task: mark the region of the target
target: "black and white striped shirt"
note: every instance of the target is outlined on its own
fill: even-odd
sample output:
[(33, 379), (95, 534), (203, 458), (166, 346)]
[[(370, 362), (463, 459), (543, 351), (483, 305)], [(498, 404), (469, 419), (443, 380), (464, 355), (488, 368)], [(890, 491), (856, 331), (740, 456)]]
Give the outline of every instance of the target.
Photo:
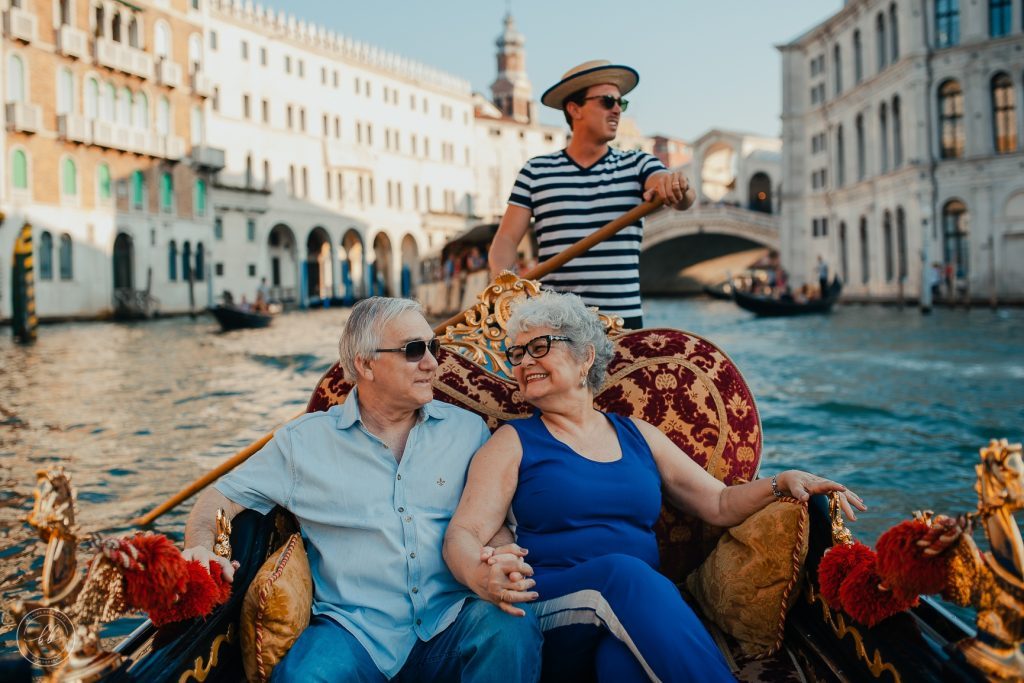
[[(644, 185), (649, 176), (666, 168), (656, 157), (641, 151), (625, 151), (609, 148), (608, 152), (590, 168), (582, 168), (563, 151), (533, 158), (521, 169), (511, 193), (508, 203), (526, 208), (532, 212), (541, 262), (547, 260), (641, 203)], [(551, 288), (578, 293), (588, 306), (596, 306), (603, 312), (626, 318), (642, 316), (639, 280), (639, 259), (643, 228), (642, 218), (542, 279)]]

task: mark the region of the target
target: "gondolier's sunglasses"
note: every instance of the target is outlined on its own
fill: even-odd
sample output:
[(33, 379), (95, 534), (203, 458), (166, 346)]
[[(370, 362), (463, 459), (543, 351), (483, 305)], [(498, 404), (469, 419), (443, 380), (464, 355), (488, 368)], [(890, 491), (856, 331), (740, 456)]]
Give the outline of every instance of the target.
[(505, 354), (508, 361), (512, 366), (517, 366), (521, 364), (527, 353), (534, 358), (541, 358), (548, 354), (552, 341), (562, 341), (571, 343), (572, 339), (565, 336), (547, 335), (543, 335), (531, 339), (527, 344), (511, 346), (506, 349)]
[(406, 343), (403, 347), (395, 348), (379, 348), (374, 350), (377, 352), (404, 352), (406, 361), (411, 362), (419, 362), (428, 350), (435, 359), (439, 352), (440, 346), (440, 342), (436, 337), (429, 340), (416, 340)]
[(609, 95), (598, 95), (596, 96), (589, 96), (584, 98), (584, 101), (594, 99), (599, 100), (602, 106), (607, 110), (612, 110), (617, 103), (621, 108), (621, 111), (624, 112), (628, 109), (629, 101), (622, 98)]

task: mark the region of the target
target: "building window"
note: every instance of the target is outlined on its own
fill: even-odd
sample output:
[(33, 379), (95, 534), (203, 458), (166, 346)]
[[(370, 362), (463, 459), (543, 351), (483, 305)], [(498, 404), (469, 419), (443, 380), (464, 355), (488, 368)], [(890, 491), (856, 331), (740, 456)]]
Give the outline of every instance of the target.
[(141, 170), (137, 170), (132, 173), (132, 195), (131, 193), (132, 207), (136, 210), (143, 210), (145, 201), (145, 178), (144, 174)]
[(842, 90), (842, 69), (841, 46), (837, 43), (833, 49), (833, 62), (834, 84), (834, 92), (837, 96)]
[(169, 281), (173, 282), (177, 280), (177, 249), (176, 242), (172, 239), (168, 245), (168, 277)]
[(12, 185), (15, 190), (28, 190), (29, 186), (27, 156), (23, 150), (17, 149), (12, 154)]
[(270, 166), (269, 160), (264, 160), (263, 165), (263, 177), (264, 183), (263, 185), (264, 189), (269, 189), (271, 185), (271, 181)]
[(8, 102), (25, 102), (25, 87), (24, 64), (20, 56), (14, 55), (10, 55), (8, 62), (8, 78), (6, 86), (7, 98)]
[(954, 46), (959, 43), (959, 30), (960, 26), (959, 15), (959, 0), (935, 0), (936, 42), (936, 47), (943, 48)]
[(948, 80), (941, 85), (939, 91), (939, 108), (940, 123), (939, 127), (940, 139), (940, 157), (945, 158), (961, 158), (964, 151), (963, 95), (960, 84), (955, 80)]
[(211, 51), (216, 51), (218, 47), (217, 43), (218, 43), (216, 31), (211, 30), (209, 34), (209, 43)]
[(1010, 34), (1011, 25), (1012, 9), (1011, 0), (989, 0), (989, 31), (991, 37), (1000, 37)]
[(840, 255), (840, 266), (842, 275), (842, 279), (845, 283), (849, 281), (848, 272), (848, 261), (847, 232), (845, 222), (840, 222), (839, 227), (839, 232), (838, 236)]
[(297, 62), (297, 72), (299, 78), (304, 78), (304, 61), (300, 59)]
[(215, 86), (213, 90), (211, 101), (211, 107), (214, 112), (219, 112), (219, 87)]
[(182, 248), (181, 258), (182, 270), (182, 281), (187, 282), (192, 281), (192, 277), (193, 273), (191, 259), (191, 245), (189, 241), (184, 241)]
[(854, 68), (854, 78), (855, 84), (860, 83), (863, 77), (863, 60), (861, 35), (859, 30), (855, 30), (853, 34)]
[(254, 264), (248, 264), (248, 269), (247, 269), (249, 277), (253, 277), (252, 278), (256, 277), (256, 265)]
[(1017, 150), (1017, 125), (1015, 107), (1014, 87), (1010, 76), (1005, 73), (999, 73), (993, 77), (991, 84), (994, 140), (996, 154), (1009, 153)]
[(73, 250), (72, 239), (70, 235), (66, 233), (61, 236), (59, 250), (59, 263), (60, 279), (64, 281), (68, 281), (73, 279)]
[(64, 67), (59, 70), (56, 110), (57, 114), (67, 114), (74, 111), (74, 83), (72, 74), (70, 69)]
[(262, 114), (262, 123), (270, 123), (270, 105), (268, 99), (263, 99), (261, 104)]
[(896, 63), (899, 58), (898, 14), (896, 3), (891, 3), (889, 11), (889, 25), (890, 47), (890, 59), (891, 63)]
[(109, 166), (102, 162), (97, 169), (97, 175), (98, 193), (100, 201), (105, 202), (110, 200), (112, 195), (111, 190), (111, 176)]
[(215, 275), (219, 277), (224, 275), (224, 262), (219, 262), (215, 264)]
[(201, 179), (196, 179), (195, 184), (195, 192), (196, 196), (195, 200), (196, 208), (196, 214), (199, 216), (205, 216), (207, 208), (207, 189), (205, 180)]
[(215, 240), (219, 241), (223, 240), (223, 220), (220, 216), (214, 218), (214, 230), (213, 232)]
[(895, 274), (894, 270), (892, 222), (892, 216), (890, 211), (886, 210), (883, 217), (883, 245), (884, 255), (885, 281), (890, 283), (893, 279)]
[(77, 170), (75, 162), (70, 159), (64, 159), (62, 166), (62, 194), (67, 197), (72, 197), (77, 196)]
[(99, 113), (99, 82), (94, 78), (90, 78), (86, 80), (85, 89), (85, 116), (89, 119), (96, 119)]
[(900, 100), (899, 96), (894, 96), (892, 103), (891, 111), (892, 123), (893, 151), (893, 167), (898, 169), (903, 165), (902, 130), (900, 104)]
[(195, 271), (195, 281), (203, 281), (205, 276), (205, 249), (202, 242), (198, 242), (196, 246)]
[(898, 274), (900, 282), (904, 282), (908, 272), (908, 265), (907, 242), (905, 214), (902, 208), (898, 207), (896, 212), (897, 234), (897, 252)]
[(884, 173), (888, 171), (889, 161), (889, 147), (888, 124), (887, 106), (885, 102), (882, 102), (879, 108), (879, 127), (880, 149), (880, 172)]
[(243, 40), (240, 44), (241, 52), (241, 59), (244, 61), (248, 61), (249, 57), (249, 47), (248, 42)]
[(965, 205), (960, 200), (951, 200), (944, 205), (942, 213), (943, 219), (944, 247), (943, 251), (945, 263), (951, 267), (958, 280), (966, 277), (969, 271), (968, 232), (968, 213)]
[(855, 122), (857, 165), (857, 180), (863, 180), (866, 176), (866, 145), (863, 113), (857, 115)]
[(39, 276), (41, 280), (53, 280), (53, 242), (51, 233), (45, 230), (41, 235), (39, 241), (38, 261), (39, 263)]
[(173, 181), (171, 173), (165, 172), (161, 174), (160, 193), (160, 202), (161, 210), (166, 213), (171, 213), (173, 210)]
[(250, 102), (250, 96), (247, 94), (243, 94), (242, 98), (242, 102), (243, 118), (248, 119), (251, 117)]
[(250, 218), (246, 220), (246, 226), (247, 240), (250, 242), (255, 242), (256, 238), (256, 224), (254, 219)]
[(289, 167), (289, 193), (292, 197), (296, 195), (296, 177), (295, 166), (290, 164)]
[(862, 283), (866, 285), (870, 280), (870, 262), (868, 233), (867, 218), (863, 216), (860, 219), (859, 235), (860, 241), (861, 269)]
[(308, 197), (308, 167), (303, 166), (301, 170), (302, 186), (302, 197)]
[(268, 61), (268, 55), (266, 47), (261, 47), (259, 52), (260, 56), (260, 66), (266, 66)]
[(290, 74), (292, 69), (292, 65), (291, 56), (285, 54), (284, 61), (284, 70), (286, 74)]
[(887, 41), (885, 19), (885, 13), (879, 12), (876, 16), (876, 50), (877, 68), (880, 73), (887, 65)]

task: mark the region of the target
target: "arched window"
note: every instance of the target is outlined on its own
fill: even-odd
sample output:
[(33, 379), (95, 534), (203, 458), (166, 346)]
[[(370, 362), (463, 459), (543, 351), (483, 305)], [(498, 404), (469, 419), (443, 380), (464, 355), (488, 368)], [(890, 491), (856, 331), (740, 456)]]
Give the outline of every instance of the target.
[(840, 222), (838, 235), (840, 254), (840, 264), (843, 282), (848, 282), (848, 252), (847, 229), (845, 222)]
[(122, 42), (122, 20), (121, 13), (115, 10), (112, 20), (112, 26), (111, 37), (114, 42)]
[(863, 180), (866, 176), (866, 144), (863, 114), (858, 114), (855, 121), (857, 165), (857, 176), (858, 180)]
[(945, 263), (952, 266), (953, 271), (958, 279), (966, 277), (969, 271), (968, 230), (968, 216), (966, 206), (960, 200), (951, 200), (944, 205), (942, 213), (944, 238), (943, 243), (943, 251)]
[(60, 279), (66, 281), (73, 279), (73, 260), (72, 239), (69, 234), (65, 233), (60, 237), (59, 256), (59, 261)]
[(170, 56), (171, 36), (170, 29), (165, 21), (161, 20), (155, 24), (154, 43), (154, 50), (155, 56), (159, 59), (165, 59)]
[(205, 250), (202, 242), (198, 242), (196, 245), (195, 268), (195, 281), (204, 281), (205, 265)]
[(879, 12), (876, 16), (876, 53), (877, 67), (878, 71), (882, 71), (887, 65), (887, 42), (885, 16), (884, 12)]
[(105, 9), (101, 4), (94, 7), (94, 37), (101, 38), (105, 36), (106, 25), (105, 14)]
[(959, 0), (935, 0), (935, 31), (937, 48), (944, 48), (954, 46), (959, 43), (959, 31), (960, 27), (959, 14)]
[(867, 218), (863, 216), (860, 219), (859, 230), (861, 265), (862, 284), (867, 284), (870, 280), (870, 262)]
[(143, 130), (150, 130), (150, 125), (149, 109), (148, 96), (143, 92), (138, 92), (134, 99), (134, 124), (136, 128)]
[(886, 282), (891, 282), (895, 274), (894, 269), (893, 246), (892, 216), (890, 210), (885, 210), (883, 217), (883, 244), (884, 256), (885, 278)]
[(95, 119), (99, 114), (99, 82), (94, 78), (91, 77), (86, 80), (85, 95), (85, 116), (89, 119)]
[(8, 60), (8, 68), (6, 89), (8, 102), (25, 102), (25, 84), (24, 63), (20, 56), (16, 55), (11, 55)]
[(991, 37), (1001, 37), (1009, 34), (1011, 29), (1012, 9), (1011, 0), (989, 0), (989, 31)]
[(133, 210), (141, 210), (145, 207), (146, 191), (146, 186), (144, 173), (140, 170), (135, 170), (132, 174), (132, 191), (131, 198)]
[(26, 153), (20, 149), (15, 149), (12, 154), (12, 188), (18, 190), (29, 190), (28, 171), (28, 166)]
[(199, 34), (193, 34), (189, 36), (188, 52), (190, 74), (194, 74), (202, 71), (202, 42)]
[(162, 135), (168, 135), (170, 132), (170, 124), (171, 116), (169, 99), (165, 96), (161, 96), (159, 101), (157, 121), (157, 131)]
[(841, 47), (838, 43), (834, 45), (833, 52), (834, 87), (834, 93), (837, 95), (841, 93), (842, 89), (842, 64)]
[(892, 121), (893, 153), (893, 164), (894, 168), (901, 168), (903, 161), (902, 130), (900, 104), (900, 100), (899, 96), (894, 96), (891, 109)]
[(59, 5), (58, 9), (59, 15), (59, 22), (61, 26), (72, 24), (71, 10), (70, 6), (70, 0), (59, 0)]
[(863, 51), (862, 47), (861, 34), (859, 30), (855, 30), (853, 33), (854, 70), (854, 80), (855, 84), (860, 83), (863, 77)]
[(908, 261), (907, 244), (906, 221), (904, 211), (902, 207), (898, 207), (896, 213), (897, 235), (897, 251), (898, 275), (901, 282), (905, 280), (908, 274)]
[(64, 158), (62, 165), (62, 194), (69, 197), (77, 195), (77, 170), (75, 162), (69, 158)]
[(170, 213), (173, 209), (173, 181), (171, 173), (165, 172), (161, 174), (160, 193), (160, 204), (162, 212)]
[(139, 24), (137, 17), (133, 16), (129, 22), (128, 35), (128, 41), (130, 46), (134, 48), (141, 49), (140, 33)]
[(889, 14), (890, 55), (890, 61), (893, 63), (897, 62), (899, 58), (898, 12), (896, 2), (890, 3)]
[(202, 110), (197, 105), (191, 109), (190, 120), (190, 126), (191, 140), (193, 145), (201, 145), (204, 141), (204, 124)]
[(940, 157), (945, 158), (959, 158), (963, 156), (964, 148), (963, 94), (960, 84), (955, 80), (947, 80), (940, 86), (938, 107), (940, 119), (939, 129), (940, 137)]
[(124, 127), (130, 127), (132, 124), (132, 117), (133, 99), (131, 91), (126, 87), (121, 88), (118, 100), (118, 124)]
[(182, 249), (182, 279), (186, 282), (190, 281), (192, 277), (191, 246), (189, 241), (184, 241)]
[(999, 73), (992, 78), (991, 87), (994, 144), (996, 153), (1008, 153), (1017, 151), (1017, 122), (1016, 118), (1014, 88), (1012, 80), (1007, 73)]
[(51, 232), (45, 231), (40, 235), (39, 244), (38, 259), (40, 280), (53, 280), (53, 242)]
[(106, 121), (114, 122), (115, 118), (115, 105), (116, 95), (115, 86), (110, 83), (105, 83), (103, 87), (103, 95), (101, 103), (101, 118)]
[(68, 67), (63, 67), (59, 70), (58, 79), (58, 83), (56, 109), (58, 115), (72, 113), (74, 110), (74, 84), (72, 72)]
[(195, 182), (195, 198), (196, 214), (199, 216), (205, 216), (207, 209), (207, 189), (205, 180), (201, 179), (197, 179)]
[(836, 164), (835, 175), (837, 188), (845, 185), (845, 156), (843, 126), (839, 125), (837, 129), (836, 140)]
[(879, 126), (880, 148), (880, 172), (884, 173), (888, 171), (889, 159), (889, 144), (888, 127), (887, 106), (885, 102), (882, 102), (879, 108)]
[(170, 240), (168, 247), (168, 279), (173, 282), (177, 280), (177, 246), (175, 240)]
[(97, 169), (97, 175), (98, 193), (100, 201), (109, 201), (111, 198), (111, 176), (109, 166), (105, 163), (101, 163)]
[(250, 189), (253, 185), (253, 161), (252, 154), (250, 153), (246, 155), (245, 174), (245, 187)]

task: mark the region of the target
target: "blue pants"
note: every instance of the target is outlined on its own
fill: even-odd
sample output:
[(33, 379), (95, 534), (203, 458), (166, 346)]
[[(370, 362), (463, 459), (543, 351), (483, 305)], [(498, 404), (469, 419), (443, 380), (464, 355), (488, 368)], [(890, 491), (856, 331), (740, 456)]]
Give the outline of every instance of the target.
[(690, 681), (703, 682), (735, 680), (716, 644), (671, 581), (643, 561), (628, 555), (610, 554), (564, 569), (538, 570), (535, 576), (541, 600), (534, 605), (544, 632), (543, 681), (597, 680), (603, 683), (657, 680), (664, 682)]
[[(528, 608), (526, 617), (515, 617), (502, 612), (492, 604), (476, 598), (469, 598), (453, 623), (429, 641), (418, 641), (394, 681), (405, 683), (457, 681), (491, 681), (498, 677), (505, 683), (533, 683), (539, 679), (542, 638), (536, 619)], [(316, 615), (272, 674), (271, 681), (381, 683), (387, 680), (357, 639), (336, 622), (325, 616)]]

